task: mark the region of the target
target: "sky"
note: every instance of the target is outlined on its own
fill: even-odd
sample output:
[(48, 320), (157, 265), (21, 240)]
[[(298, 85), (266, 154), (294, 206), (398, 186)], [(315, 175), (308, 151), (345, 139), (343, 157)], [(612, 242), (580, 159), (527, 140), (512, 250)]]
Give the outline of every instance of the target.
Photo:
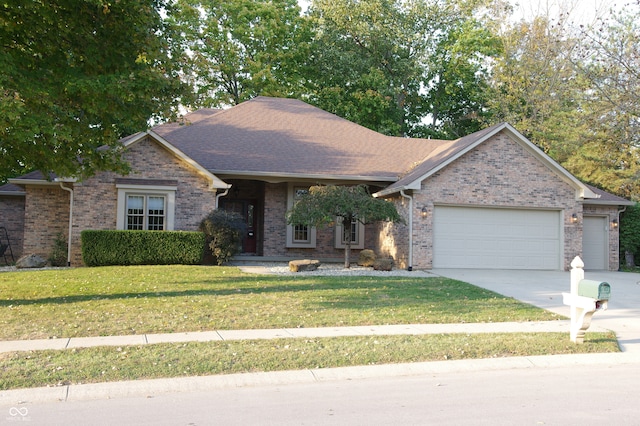
[[(585, 24), (593, 23), (596, 17), (606, 12), (612, 7), (619, 10), (628, 0), (509, 0), (514, 7), (514, 14), (513, 19), (516, 21), (522, 19), (529, 20), (536, 15), (545, 14), (547, 9), (552, 17), (558, 16), (561, 11), (569, 11), (573, 20), (578, 23)], [(311, 0), (297, 0), (303, 11), (309, 6)]]
[(593, 23), (598, 16), (602, 16), (608, 12), (610, 8), (619, 9), (623, 6), (626, 0), (518, 0), (510, 0), (514, 8), (514, 20), (518, 20), (522, 18), (528, 20), (537, 15), (544, 15), (548, 12), (550, 17), (558, 17), (561, 12), (570, 12), (571, 21), (581, 24), (587, 25)]

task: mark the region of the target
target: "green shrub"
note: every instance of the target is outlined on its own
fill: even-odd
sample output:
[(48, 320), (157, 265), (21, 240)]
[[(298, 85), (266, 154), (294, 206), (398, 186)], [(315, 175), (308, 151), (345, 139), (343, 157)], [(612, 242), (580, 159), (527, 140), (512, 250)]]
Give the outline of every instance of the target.
[(222, 265), (228, 262), (233, 256), (241, 251), (242, 238), (246, 231), (246, 225), (242, 216), (236, 213), (219, 209), (215, 209), (200, 222), (199, 230), (206, 235), (206, 242), (216, 264)]
[[(626, 256), (624, 255), (637, 255), (640, 250), (640, 206), (637, 204), (633, 206), (629, 206), (620, 218), (620, 232), (619, 236), (620, 240), (620, 246), (623, 256), (620, 257), (622, 262)], [(635, 265), (631, 264), (626, 266), (632, 267)]]
[(63, 266), (67, 266), (68, 258), (68, 247), (67, 242), (63, 234), (64, 233), (59, 232), (54, 240), (54, 245), (52, 250), (48, 258), (48, 260), (52, 266), (60, 267)]
[(140, 231), (86, 230), (81, 233), (83, 263), (88, 266), (184, 264), (191, 265), (201, 263), (204, 249), (205, 237), (203, 233), (197, 232), (173, 231)]

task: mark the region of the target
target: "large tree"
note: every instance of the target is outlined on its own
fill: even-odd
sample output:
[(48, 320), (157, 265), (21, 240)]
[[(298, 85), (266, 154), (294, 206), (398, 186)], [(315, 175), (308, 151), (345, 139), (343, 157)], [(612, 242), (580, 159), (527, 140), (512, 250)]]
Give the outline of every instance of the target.
[(0, 6), (0, 180), (34, 169), (69, 177), (81, 177), (102, 169), (123, 170), (127, 167), (121, 160), (118, 139), (124, 135), (145, 129), (149, 120), (165, 118), (176, 105), (182, 87), (173, 63), (178, 53), (171, 51), (174, 36), (165, 25), (160, 13), (167, 8), (166, 0), (122, 0), (109, 2), (105, 0), (4, 0)]
[(343, 240), (345, 244), (345, 268), (350, 268), (351, 232), (351, 223), (360, 223), (364, 224), (379, 221), (403, 222), (393, 203), (373, 197), (369, 194), (367, 187), (363, 185), (353, 186), (345, 186), (327, 185), (325, 186), (312, 186), (307, 193), (301, 196), (287, 213), (287, 223), (293, 225), (304, 225), (318, 227), (334, 224), (338, 221), (343, 224)]
[[(308, 83), (310, 100), (318, 106), (350, 120), (389, 135), (426, 135), (425, 128), (451, 136), (457, 136), (451, 130), (474, 115), (481, 106), (478, 95), (485, 92), (482, 81), (485, 77), (486, 58), (496, 52), (497, 45), (488, 31), (483, 30), (478, 12), (486, 2), (482, 0), (461, 1), (419, 0), (313, 0), (309, 15), (315, 35), (309, 58)], [(425, 118), (431, 117), (427, 126), (419, 126)]]
[(547, 16), (538, 16), (530, 22), (520, 20), (501, 34), (504, 52), (494, 65), (491, 95), (488, 102), (490, 122), (507, 121), (558, 161), (563, 162), (575, 149), (576, 145), (587, 131), (580, 114), (584, 92), (587, 88), (583, 80), (579, 79), (571, 62), (571, 56), (578, 44), (578, 37), (571, 37), (569, 23), (564, 19), (554, 22)]
[(638, 151), (640, 140), (638, 113), (640, 109), (637, 95), (640, 90), (639, 69), (639, 9), (637, 1), (634, 7), (629, 7), (621, 12), (600, 18), (591, 25), (576, 26), (572, 21), (570, 11), (566, 11), (555, 18), (545, 15), (537, 16), (530, 21), (520, 21), (506, 28), (501, 34), (505, 53), (494, 65), (489, 105), (490, 122), (508, 121), (580, 179), (617, 194), (635, 199), (640, 199), (640, 158)]
[(185, 37), (185, 48), (189, 53), (190, 59), (187, 64), (184, 76), (196, 90), (197, 98), (193, 106), (217, 107), (235, 105), (259, 95), (286, 97), (300, 96), (302, 84), (299, 65), (305, 55), (307, 43), (306, 22), (301, 16), (301, 12), (296, 0), (177, 0), (177, 12), (170, 18), (179, 24)]
[(568, 159), (566, 166), (575, 173), (596, 185), (630, 198), (640, 201), (640, 0), (627, 4), (626, 8), (598, 21), (596, 25), (582, 28), (581, 35), (581, 48), (574, 61), (579, 75), (588, 82), (588, 108), (584, 109), (584, 121), (592, 131), (592, 136)]

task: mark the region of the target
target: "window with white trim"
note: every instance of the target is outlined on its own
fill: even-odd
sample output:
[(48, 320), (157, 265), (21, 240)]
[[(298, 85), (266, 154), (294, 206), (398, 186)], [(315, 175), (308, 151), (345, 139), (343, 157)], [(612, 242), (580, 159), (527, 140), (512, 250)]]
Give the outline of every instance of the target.
[[(364, 249), (364, 243), (365, 225), (355, 219), (351, 224), (351, 230), (350, 234), (351, 242), (351, 248), (358, 249)], [(339, 217), (336, 221), (335, 232), (335, 248), (341, 249), (346, 248), (347, 243), (346, 239), (344, 235), (343, 226), (343, 218)]]
[(175, 210), (175, 194), (177, 187), (172, 185), (153, 185), (153, 180), (148, 184), (116, 184), (118, 192), (116, 228), (120, 230), (174, 230)]
[(165, 230), (166, 216), (166, 197), (163, 195), (127, 194), (126, 195), (126, 230)]
[[(316, 248), (316, 229), (317, 228), (300, 224), (297, 225), (287, 225), (286, 234), (286, 247), (295, 248)], [(288, 190), (287, 204), (288, 210), (291, 209), (297, 200), (304, 195), (308, 193), (310, 187), (306, 186), (296, 185), (290, 184)]]

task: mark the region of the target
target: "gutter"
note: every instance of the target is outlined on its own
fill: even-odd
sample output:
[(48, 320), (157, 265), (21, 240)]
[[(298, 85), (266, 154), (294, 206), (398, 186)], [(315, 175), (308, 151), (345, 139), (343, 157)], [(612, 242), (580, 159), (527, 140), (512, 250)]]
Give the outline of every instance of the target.
[(401, 196), (409, 200), (409, 254), (408, 256), (409, 260), (409, 264), (407, 270), (412, 272), (413, 268), (413, 261), (413, 197), (409, 196), (405, 194), (404, 190), (400, 190)]
[(74, 193), (73, 189), (64, 186), (64, 182), (59, 182), (60, 188), (70, 193), (70, 198), (69, 216), (68, 233), (68, 239), (67, 262), (67, 266), (71, 266), (71, 251), (72, 231), (73, 215)]

